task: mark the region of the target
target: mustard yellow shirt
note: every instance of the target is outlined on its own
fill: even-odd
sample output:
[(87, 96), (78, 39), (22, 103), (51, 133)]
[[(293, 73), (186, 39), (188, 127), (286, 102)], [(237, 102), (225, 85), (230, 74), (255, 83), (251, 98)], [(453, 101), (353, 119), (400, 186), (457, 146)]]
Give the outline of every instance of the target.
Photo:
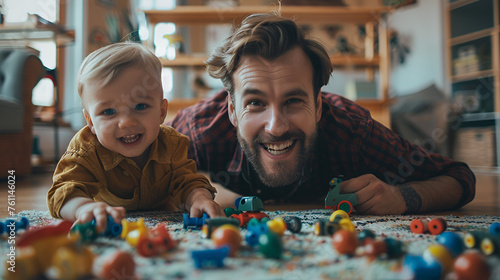
[(56, 168), (53, 178), (53, 184), (47, 195), (47, 202), (51, 215), (56, 218), (60, 218), (60, 210), (63, 204), (68, 200), (75, 197), (87, 197), (97, 201), (105, 202), (112, 206), (121, 206), (128, 210), (166, 209), (167, 205), (173, 205), (180, 209), (184, 209), (184, 204), (191, 191), (198, 188), (206, 188), (214, 194), (215, 190), (204, 176), (197, 174), (197, 168), (194, 161), (187, 158), (187, 154), (189, 141), (187, 137), (179, 133), (170, 127), (162, 126), (158, 137), (152, 144), (147, 162), (142, 170), (137, 165), (134, 161), (118, 153), (110, 151), (100, 144), (97, 138), (86, 125), (74, 136)]

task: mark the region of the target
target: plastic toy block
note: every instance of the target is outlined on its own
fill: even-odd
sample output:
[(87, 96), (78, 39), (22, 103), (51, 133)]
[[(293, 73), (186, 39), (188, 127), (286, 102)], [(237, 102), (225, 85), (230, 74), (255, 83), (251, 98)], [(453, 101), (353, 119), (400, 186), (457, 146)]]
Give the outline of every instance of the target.
[(139, 218), (138, 220), (134, 222), (130, 222), (125, 219), (122, 219), (121, 223), (122, 225), (122, 230), (121, 235), (120, 235), (122, 239), (125, 239), (127, 237), (128, 233), (132, 231), (137, 229), (140, 231), (147, 231), (147, 229), (142, 218)]
[(228, 255), (230, 250), (228, 246), (224, 246), (217, 249), (212, 249), (192, 251), (191, 255), (194, 261), (194, 264), (197, 269), (201, 269), (208, 266), (214, 266), (220, 268), (224, 267), (224, 260)]
[(80, 237), (83, 242), (90, 242), (96, 240), (99, 235), (95, 226), (92, 222), (89, 222), (85, 224), (77, 224), (72, 228), (70, 232), (73, 233), (79, 234)]
[(281, 238), (276, 234), (272, 232), (268, 232), (260, 235), (258, 240), (259, 252), (261, 252), (266, 258), (279, 259), (281, 258), (283, 250), (283, 246)]

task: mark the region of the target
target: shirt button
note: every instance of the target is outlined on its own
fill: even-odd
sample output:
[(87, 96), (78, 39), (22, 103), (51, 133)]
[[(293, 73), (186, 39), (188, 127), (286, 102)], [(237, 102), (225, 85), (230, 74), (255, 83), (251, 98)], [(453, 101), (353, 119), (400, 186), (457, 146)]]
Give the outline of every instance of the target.
[(125, 176), (129, 176), (130, 175), (128, 171), (124, 170), (123, 173)]

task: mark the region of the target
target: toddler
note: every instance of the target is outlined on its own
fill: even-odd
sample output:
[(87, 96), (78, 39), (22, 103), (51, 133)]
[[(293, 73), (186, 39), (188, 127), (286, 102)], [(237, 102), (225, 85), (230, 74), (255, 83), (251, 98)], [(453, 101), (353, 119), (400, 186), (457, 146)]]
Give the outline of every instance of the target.
[(187, 158), (189, 139), (170, 127), (161, 125), (167, 113), (167, 100), (163, 98), (163, 92), (161, 82), (161, 64), (158, 58), (141, 44), (129, 42), (113, 44), (94, 51), (83, 62), (80, 68), (78, 78), (78, 92), (82, 100), (83, 112), (87, 125), (74, 136), (56, 168), (53, 178), (53, 184), (48, 193), (47, 201), (51, 216), (84, 224), (95, 218), (99, 229), (105, 228), (108, 214), (118, 223), (125, 216), (126, 210), (172, 210), (172, 206), (190, 212), (191, 216), (201, 216), (204, 211), (211, 217), (223, 215), (219, 205), (213, 201), (215, 190), (204, 176), (198, 174), (195, 162)]

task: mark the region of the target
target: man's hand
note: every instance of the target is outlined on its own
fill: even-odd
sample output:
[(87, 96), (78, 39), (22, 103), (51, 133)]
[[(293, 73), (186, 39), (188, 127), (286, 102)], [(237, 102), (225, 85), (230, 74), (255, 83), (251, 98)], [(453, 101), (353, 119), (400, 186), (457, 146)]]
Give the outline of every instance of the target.
[(388, 214), (403, 214), (406, 210), (406, 204), (400, 191), (397, 186), (391, 186), (382, 181), (372, 174), (367, 174), (348, 180), (341, 182), (341, 193), (356, 193), (358, 200), (358, 205), (354, 206), (355, 209), (358, 213), (367, 214), (383, 215)]
[(208, 190), (203, 188), (199, 188), (192, 191), (189, 195), (186, 201), (186, 209), (189, 210), (190, 217), (201, 217), (204, 212), (208, 214), (210, 217), (225, 216), (223, 211), (219, 205), (213, 200), (212, 195)]

